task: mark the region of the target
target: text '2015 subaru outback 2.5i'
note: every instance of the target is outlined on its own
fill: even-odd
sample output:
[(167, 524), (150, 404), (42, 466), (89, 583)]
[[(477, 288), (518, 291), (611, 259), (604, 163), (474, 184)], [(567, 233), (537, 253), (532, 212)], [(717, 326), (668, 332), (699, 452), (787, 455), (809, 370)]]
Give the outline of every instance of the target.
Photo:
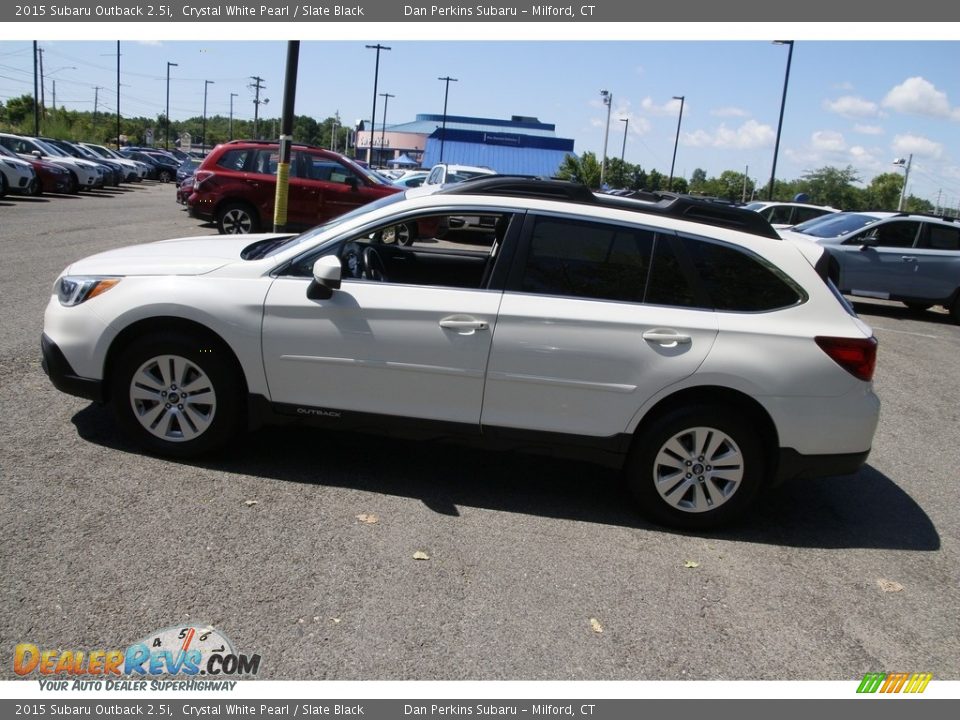
[[(118, 249), (76, 261), (57, 280), (46, 313), (42, 343), (45, 369), (58, 389), (112, 405), (120, 429), (147, 451), (183, 459), (214, 450), (244, 429), (265, 422), (290, 422), (479, 439), (497, 448), (542, 448), (619, 465), (643, 509), (658, 522), (689, 528), (717, 527), (742, 515), (763, 486), (783, 479), (853, 474), (868, 457), (880, 408), (872, 387), (877, 341), (827, 279), (822, 248), (783, 242), (758, 214), (667, 194), (628, 198), (596, 194), (571, 183), (498, 176), (473, 180), (430, 193), (419, 188), (384, 198), (301, 234), (185, 238)], [(446, 217), (482, 216), (487, 222), (402, 246), (393, 228), (407, 224), (449, 228)]]

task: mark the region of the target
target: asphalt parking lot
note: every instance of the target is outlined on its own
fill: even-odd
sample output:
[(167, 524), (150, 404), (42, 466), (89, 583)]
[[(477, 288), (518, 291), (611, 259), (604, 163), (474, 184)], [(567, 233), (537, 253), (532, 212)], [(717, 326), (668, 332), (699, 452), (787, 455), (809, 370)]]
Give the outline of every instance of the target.
[(870, 463), (857, 477), (794, 483), (765, 495), (752, 522), (726, 533), (697, 535), (665, 531), (639, 518), (611, 470), (543, 457), (493, 453), (453, 446), (294, 429), (267, 429), (248, 436), (228, 453), (199, 463), (179, 463), (140, 455), (117, 437), (109, 411), (55, 391), (40, 368), (39, 337), (52, 282), (69, 261), (110, 247), (216, 231), (189, 218), (174, 202), (172, 185), (147, 184), (69, 197), (0, 200), (0, 235), (3, 317), (0, 327), (0, 678), (13, 678), (12, 649), (21, 641), (51, 648), (121, 648), (153, 631), (187, 621), (208, 622), (227, 634), (242, 653), (260, 653), (263, 679), (414, 680), (573, 680), (776, 679), (859, 680), (865, 672), (932, 672), (935, 679), (960, 679), (960, 442), (960, 331), (941, 310), (917, 316), (898, 304), (872, 301), (855, 305), (881, 341), (875, 384), (884, 406)]

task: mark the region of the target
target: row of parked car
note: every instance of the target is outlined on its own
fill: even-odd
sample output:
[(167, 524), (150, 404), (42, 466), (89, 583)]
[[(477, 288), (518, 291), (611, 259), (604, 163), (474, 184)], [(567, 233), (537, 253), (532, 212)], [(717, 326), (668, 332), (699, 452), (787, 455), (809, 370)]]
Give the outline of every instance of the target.
[(170, 182), (175, 179), (179, 167), (190, 156), (179, 150), (167, 152), (153, 148), (123, 147), (118, 151), (96, 143), (70, 141), (49, 137), (37, 137), (0, 133), (0, 197), (9, 193), (28, 195), (39, 195), (44, 193), (73, 194), (89, 189), (95, 189), (148, 179)]

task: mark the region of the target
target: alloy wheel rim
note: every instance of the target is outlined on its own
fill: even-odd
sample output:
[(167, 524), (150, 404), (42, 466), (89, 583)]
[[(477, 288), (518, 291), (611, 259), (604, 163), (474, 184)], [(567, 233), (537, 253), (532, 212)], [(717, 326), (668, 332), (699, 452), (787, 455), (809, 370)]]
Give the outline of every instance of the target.
[(709, 427), (693, 427), (678, 432), (663, 444), (656, 455), (653, 468), (653, 479), (655, 487), (662, 500), (675, 509), (689, 513), (700, 513), (712, 511), (729, 501), (739, 489), (744, 476), (744, 459), (740, 448), (729, 435), (718, 429)]
[(186, 442), (197, 438), (208, 429), (215, 415), (217, 402), (214, 386), (208, 375), (197, 365), (184, 357), (175, 355), (162, 355), (150, 359), (141, 365), (134, 374), (130, 382), (129, 399), (136, 419), (145, 430), (156, 438), (168, 442)]
[(250, 232), (252, 223), (248, 214), (242, 210), (237, 209), (233, 209), (224, 214), (224, 227), (228, 234), (246, 234)]

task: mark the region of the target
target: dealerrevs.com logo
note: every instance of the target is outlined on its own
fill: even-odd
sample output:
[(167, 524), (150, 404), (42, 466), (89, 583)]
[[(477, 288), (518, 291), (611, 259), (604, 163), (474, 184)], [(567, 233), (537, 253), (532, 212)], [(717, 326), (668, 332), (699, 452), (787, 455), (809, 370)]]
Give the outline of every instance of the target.
[[(236, 682), (225, 678), (255, 676), (259, 671), (261, 656), (236, 653), (232, 641), (212, 626), (187, 625), (164, 628), (123, 649), (90, 649), (86, 650), (42, 649), (33, 643), (19, 643), (14, 651), (14, 672), (19, 676), (38, 675), (43, 689), (58, 690), (72, 689), (145, 690), (150, 678), (150, 689), (205, 690), (232, 689)], [(189, 681), (158, 681), (159, 676), (188, 676)]]
[(873, 694), (871, 693), (894, 694), (900, 693), (909, 694), (919, 694), (924, 692), (932, 677), (931, 673), (866, 673), (857, 690), (857, 693)]

